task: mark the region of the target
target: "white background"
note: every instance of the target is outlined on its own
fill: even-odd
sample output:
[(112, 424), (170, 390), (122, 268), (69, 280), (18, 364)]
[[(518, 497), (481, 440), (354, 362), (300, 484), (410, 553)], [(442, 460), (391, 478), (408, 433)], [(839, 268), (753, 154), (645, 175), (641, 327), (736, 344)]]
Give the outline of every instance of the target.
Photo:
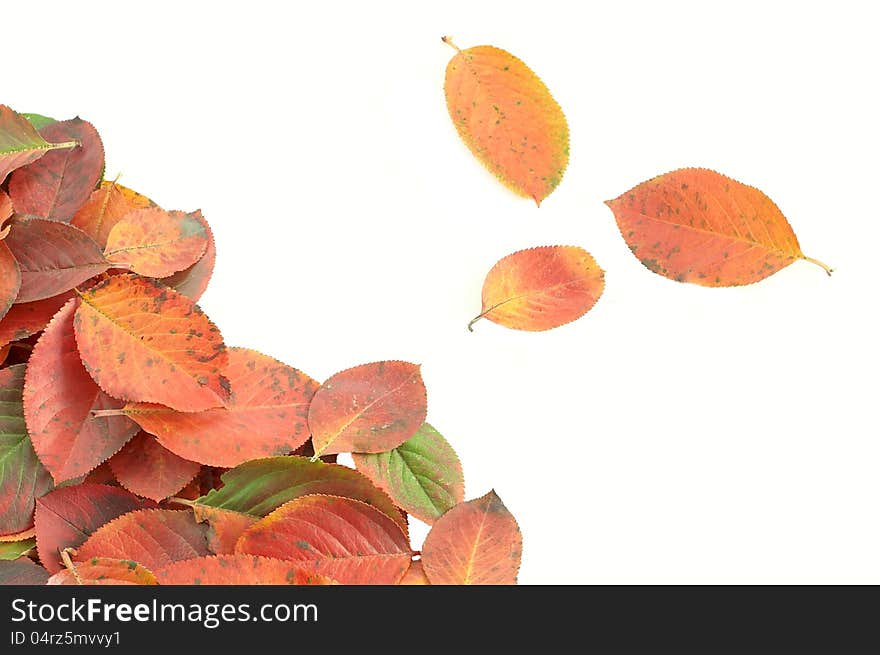
[[(355, 364), (396, 357), (421, 363), (429, 392), (429, 420), (451, 440), (464, 462), (469, 498), (495, 488), (518, 519), (525, 537), (522, 583), (880, 583), (877, 369), (878, 117), (878, 41), (872, 3), (666, 2), (569, 3), (535, 2), (350, 3), (314, 2), (293, 6), (251, 0), (245, 3), (77, 2), (3, 3), (1, 103), (63, 119), (78, 114), (96, 124), (105, 141), (108, 173), (170, 209), (202, 209), (217, 233), (217, 273), (202, 304), (231, 344), (258, 348), (321, 379)], [(832, 278), (804, 261), (748, 288), (710, 289), (676, 283), (647, 272), (630, 254), (604, 201), (657, 174), (685, 166), (708, 166), (765, 190), (788, 216), (806, 253), (837, 268)], [(462, 47), (488, 43), (513, 51), (542, 76), (567, 114), (571, 130), (571, 162), (560, 187), (538, 208), (499, 185), (462, 146), (446, 113), (442, 78), (452, 51), (439, 40), (450, 33)], [(520, 333), (481, 320), (471, 335), (464, 326), (479, 310), (482, 278), (498, 258), (524, 247), (556, 243), (584, 245), (608, 272), (606, 294), (584, 319), (547, 333)]]

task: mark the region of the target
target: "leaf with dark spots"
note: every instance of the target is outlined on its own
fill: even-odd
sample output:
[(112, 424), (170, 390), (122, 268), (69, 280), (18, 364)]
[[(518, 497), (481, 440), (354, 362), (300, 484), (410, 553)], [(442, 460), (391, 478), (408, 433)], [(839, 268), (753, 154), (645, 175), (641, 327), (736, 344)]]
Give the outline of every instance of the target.
[(197, 301), (206, 290), (214, 269), (216, 257), (216, 249), (213, 234), (209, 225), (199, 211), (194, 216), (203, 224), (208, 240), (204, 254), (197, 262), (185, 270), (163, 279), (164, 284)]
[(59, 221), (70, 221), (85, 202), (100, 180), (104, 166), (104, 149), (99, 135), (91, 124), (78, 118), (52, 123), (40, 129), (40, 136), (51, 142), (77, 142), (77, 146), (47, 153), (37, 161), (15, 171), (9, 181), (9, 192), (17, 213)]
[(177, 562), (157, 572), (158, 583), (168, 585), (327, 585), (336, 583), (328, 578), (303, 569), (288, 561), (239, 553), (198, 558)]
[(102, 250), (106, 245), (108, 237), (111, 231), (118, 222), (129, 213), (136, 210), (155, 206), (154, 202), (148, 198), (114, 181), (104, 180), (99, 187), (93, 191), (86, 202), (71, 220), (71, 224), (77, 227), (94, 239)]
[(130, 560), (99, 557), (94, 557), (88, 560), (74, 564), (74, 571), (63, 569), (53, 575), (48, 581), (47, 585), (153, 585), (157, 584), (156, 576), (149, 570), (137, 563)]

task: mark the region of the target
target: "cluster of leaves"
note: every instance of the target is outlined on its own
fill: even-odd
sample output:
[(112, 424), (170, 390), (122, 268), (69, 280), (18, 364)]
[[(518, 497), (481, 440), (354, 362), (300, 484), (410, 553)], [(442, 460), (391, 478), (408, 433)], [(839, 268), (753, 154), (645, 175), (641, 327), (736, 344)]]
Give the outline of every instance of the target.
[[(778, 207), (762, 192), (716, 172), (701, 168), (686, 168), (658, 176), (605, 203), (612, 209), (621, 233), (630, 250), (648, 270), (673, 280), (714, 287), (736, 286), (758, 282), (801, 258), (832, 272), (825, 264), (804, 255), (792, 228)], [(461, 50), (445, 36), (443, 40), (457, 50), (446, 69), (445, 90), (448, 110), (457, 131), (472, 153), (511, 190), (540, 204), (560, 183), (569, 160), (569, 132), (564, 113), (540, 78), (518, 58), (494, 46), (479, 46)], [(604, 272), (586, 250), (571, 246), (546, 246), (517, 252), (500, 260), (489, 272), (483, 285), (481, 313), (469, 324), (483, 318), (510, 328), (533, 331), (549, 330), (577, 319), (590, 310), (604, 291)]]
[[(196, 304), (213, 272), (215, 250), (211, 230), (200, 212), (168, 211), (115, 181), (104, 180), (104, 149), (94, 126), (78, 118), (61, 122), (0, 109), (0, 584), (440, 584), (515, 583), (522, 541), (517, 523), (494, 492), (465, 503), (462, 467), (450, 444), (427, 421), (427, 396), (418, 365), (397, 361), (371, 363), (342, 371), (321, 384), (304, 373), (255, 350), (226, 346), (219, 330)], [(421, 553), (412, 550), (409, 537), (410, 516), (432, 525)], [(334, 463), (341, 452), (352, 452), (356, 469)]]

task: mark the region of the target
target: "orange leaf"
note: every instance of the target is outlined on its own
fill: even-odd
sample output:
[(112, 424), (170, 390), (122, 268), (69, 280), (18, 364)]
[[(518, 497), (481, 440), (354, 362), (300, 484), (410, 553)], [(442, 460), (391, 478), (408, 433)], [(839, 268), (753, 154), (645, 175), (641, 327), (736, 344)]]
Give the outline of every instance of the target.
[(604, 290), (604, 273), (590, 254), (581, 248), (570, 246), (545, 246), (516, 252), (498, 261), (488, 274), (482, 286), (482, 312), (467, 325), (470, 330), (475, 322), (483, 317), (509, 328), (531, 331), (549, 330), (575, 320), (591, 309)]
[(23, 396), (25, 420), (35, 450), (42, 463), (58, 483), (86, 474), (122, 448), (137, 432), (137, 425), (123, 416), (97, 417), (92, 414), (93, 410), (119, 409), (123, 403), (108, 396), (99, 389), (83, 366), (74, 335), (73, 318), (79, 301), (75, 298), (69, 301), (51, 321), (34, 347), (27, 369)]
[(199, 411), (220, 406), (228, 396), (228, 382), (222, 374), (227, 364), (228, 356), (219, 331), (191, 300), (155, 281), (126, 274), (108, 278), (82, 295), (83, 301), (74, 318), (77, 343), (86, 368), (101, 388), (114, 397), (129, 401), (159, 403), (183, 411)]
[(424, 572), (423, 566), (420, 560), (412, 562), (407, 572), (398, 584), (403, 585), (430, 585), (430, 582)]
[(564, 114), (540, 78), (520, 60), (506, 51), (490, 46), (481, 46), (460, 50), (448, 39), (442, 39), (458, 51), (446, 68), (445, 93), (449, 114), (461, 138), (476, 157), (507, 186), (517, 194), (534, 199), (538, 205), (555, 189), (562, 179), (569, 157), (569, 132)]
[(63, 569), (49, 578), (47, 585), (157, 585), (156, 577), (152, 572), (132, 560), (99, 557), (95, 557), (74, 565), (76, 575), (68, 569)]
[(410, 564), (411, 553), (407, 538), (397, 523), (371, 506), (355, 500), (333, 496), (309, 495), (288, 502), (255, 524), (243, 534), (236, 546), (236, 552), (258, 555), (297, 562), (304, 569), (326, 576), (343, 584), (395, 584), (402, 578)]
[(43, 330), (50, 320), (73, 295), (72, 291), (43, 300), (29, 303), (19, 303), (14, 305), (0, 322), (0, 344), (7, 344), (13, 341), (24, 339)]
[(50, 151), (37, 161), (15, 171), (9, 179), (9, 192), (17, 213), (41, 217), (58, 221), (69, 221), (86, 201), (99, 182), (104, 166), (104, 149), (99, 135), (91, 124), (78, 118), (52, 123), (40, 130), (40, 136), (51, 142), (78, 142), (77, 147)]
[(67, 224), (45, 219), (20, 219), (16, 218), (5, 241), (18, 262), (21, 273), (21, 286), (16, 302), (21, 303), (46, 299), (71, 289), (109, 268), (109, 264), (95, 242), (77, 228)]
[(178, 211), (169, 212), (157, 207), (151, 207), (130, 212), (118, 221), (109, 234), (104, 252), (108, 260), (116, 264), (127, 264), (133, 272), (150, 277), (165, 277), (194, 265), (205, 252), (208, 242), (207, 232), (198, 216), (200, 212), (189, 214)]
[(324, 383), (315, 395), (309, 409), (308, 422), (316, 455), (354, 451), (365, 453), (383, 452), (396, 447), (411, 437), (425, 421), (427, 410), (426, 390), (417, 365), (400, 361), (386, 361), (361, 365), (336, 374)]
[(118, 222), (127, 214), (132, 211), (155, 206), (154, 202), (148, 198), (114, 181), (104, 180), (99, 187), (92, 192), (89, 198), (72, 219), (71, 224), (77, 227), (94, 239), (102, 249), (106, 246), (109, 233)]
[(515, 584), (522, 551), (522, 536), (515, 519), (492, 490), (486, 495), (475, 500), (460, 504), (450, 510), (437, 521), (426, 538), (422, 550), (422, 562), (428, 578), (432, 584), (469, 584), (474, 585), (497, 584)]
[(207, 506), (194, 503), (192, 506), (196, 520), (201, 523), (207, 521), (208, 527), (207, 537), (209, 549), (216, 554), (229, 554), (234, 552), (237, 541), (245, 531), (259, 520), (257, 517), (227, 509)]
[(173, 562), (208, 555), (204, 528), (195, 522), (191, 512), (160, 509), (148, 509), (128, 513), (106, 524), (93, 533), (77, 550), (75, 560), (85, 561), (93, 557), (105, 557), (132, 560), (153, 571), (161, 569)]
[(194, 215), (200, 220), (205, 230), (208, 240), (207, 246), (204, 255), (192, 266), (162, 280), (166, 285), (191, 298), (196, 301), (200, 298), (205, 291), (211, 278), (215, 264), (216, 256), (216, 249), (213, 235), (209, 225), (200, 212)]
[(16, 299), (20, 290), (21, 280), (21, 274), (18, 263), (10, 250), (4, 241), (0, 241), (0, 321), (4, 318)]
[(677, 281), (717, 287), (750, 284), (763, 279), (799, 259), (804, 259), (820, 266), (830, 275), (831, 269), (817, 260), (805, 256), (789, 223), (773, 201), (759, 190), (707, 169), (687, 168), (661, 175), (639, 185), (615, 199), (605, 202), (614, 213), (620, 231), (635, 256), (651, 271)]
[(211, 556), (177, 562), (157, 572), (157, 577), (160, 583), (166, 585), (321, 585), (336, 584), (331, 580), (325, 577), (302, 569), (288, 561), (240, 553), (238, 554)]
[(155, 435), (164, 447), (184, 458), (213, 466), (232, 467), (252, 459), (290, 453), (309, 438), (307, 419), (309, 404), (319, 384), (305, 374), (256, 351), (231, 347), (225, 372), (231, 390), (230, 399), (226, 406), (199, 412), (180, 412), (155, 404), (130, 404), (123, 410), (146, 431)]
[(200, 464), (182, 458), (160, 445), (154, 437), (144, 432), (140, 432), (109, 460), (109, 464), (116, 478), (123, 487), (138, 495), (158, 501), (168, 498), (178, 492), (198, 474), (201, 468)]

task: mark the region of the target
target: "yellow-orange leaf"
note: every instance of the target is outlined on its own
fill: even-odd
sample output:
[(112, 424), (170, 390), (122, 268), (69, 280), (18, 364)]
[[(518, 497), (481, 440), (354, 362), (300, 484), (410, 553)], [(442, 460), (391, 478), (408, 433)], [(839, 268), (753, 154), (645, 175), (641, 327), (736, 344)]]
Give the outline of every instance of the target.
[(200, 411), (222, 405), (228, 397), (229, 385), (223, 373), (228, 361), (228, 354), (218, 329), (190, 299), (153, 280), (127, 274), (110, 277), (84, 293), (74, 320), (76, 339), (85, 367), (101, 388), (112, 397), (134, 402), (156, 402), (181, 411)]
[(605, 203), (612, 209), (621, 233), (634, 255), (651, 271), (677, 281), (715, 287), (743, 285), (758, 282), (800, 258), (815, 263), (831, 273), (827, 266), (803, 254), (796, 236), (786, 218), (772, 200), (759, 190), (708, 169), (687, 168), (660, 175)]
[(104, 180), (99, 187), (92, 192), (89, 198), (72, 219), (71, 223), (93, 238), (102, 249), (106, 246), (108, 235), (113, 228), (125, 215), (134, 210), (155, 206), (152, 200), (114, 181)]
[(476, 157), (507, 186), (517, 194), (534, 199), (539, 205), (559, 184), (566, 168), (569, 156), (569, 134), (567, 122), (561, 109), (539, 77), (523, 62), (508, 52), (491, 46), (480, 46), (460, 50), (444, 37), (445, 42), (456, 48), (457, 52), (446, 68), (445, 92), (449, 114), (461, 138)]
[(101, 557), (94, 557), (85, 561), (73, 564), (73, 569), (64, 569), (50, 577), (46, 584), (50, 585), (157, 585), (156, 577), (152, 572), (135, 562), (130, 560)]
[(239, 553), (233, 554), (209, 556), (180, 561), (158, 571), (156, 575), (160, 583), (166, 585), (331, 585), (336, 583), (328, 578), (304, 569), (289, 561)]
[(563, 325), (580, 317), (592, 308), (604, 290), (604, 272), (586, 250), (572, 246), (546, 246), (516, 252), (498, 261), (488, 274), (483, 284), (481, 313), (469, 323), (469, 330), (477, 320), (484, 318), (509, 328), (531, 331), (542, 331)]

